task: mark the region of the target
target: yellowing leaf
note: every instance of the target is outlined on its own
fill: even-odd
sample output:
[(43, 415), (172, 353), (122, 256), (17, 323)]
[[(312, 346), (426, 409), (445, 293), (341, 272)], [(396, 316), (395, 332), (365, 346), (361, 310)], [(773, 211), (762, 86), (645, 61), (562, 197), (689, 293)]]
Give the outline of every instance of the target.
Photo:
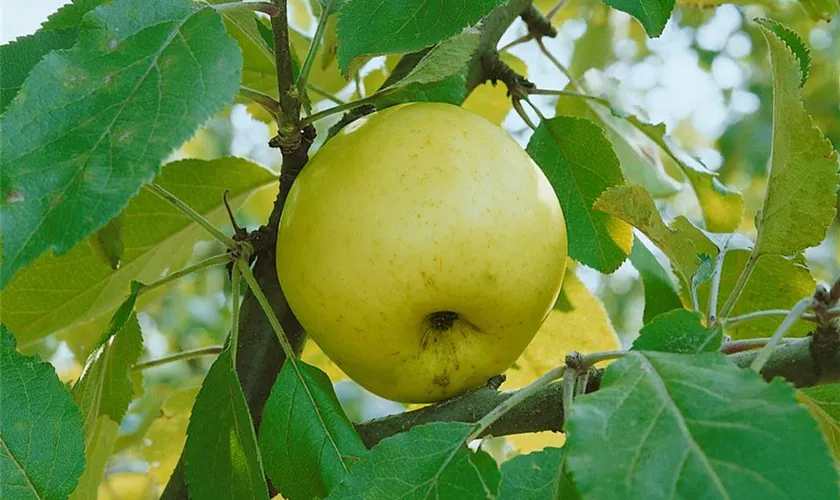
[(758, 229), (755, 247), (755, 255), (768, 254), (791, 255), (818, 244), (823, 240), (828, 226), (835, 217), (838, 185), (838, 154), (815, 125), (803, 106), (800, 85), (802, 76), (800, 63), (788, 45), (771, 29), (760, 23), (761, 30), (768, 44), (773, 70), (773, 143), (770, 164), (769, 180), (763, 208), (756, 217)]
[[(463, 108), (485, 117), (490, 121), (498, 125), (502, 123), (512, 107), (511, 99), (507, 94), (508, 90), (504, 84), (500, 82), (494, 84), (488, 81), (475, 88), (462, 105)], [(508, 53), (500, 54), (501, 59), (520, 75), (527, 75), (527, 66), (522, 60)]]
[(563, 363), (566, 355), (573, 351), (588, 353), (616, 349), (620, 349), (620, 342), (612, 326), (602, 303), (588, 291), (569, 265), (567, 269), (561, 293), (554, 308), (534, 338), (512, 368), (505, 373), (507, 379), (503, 386), (504, 390), (523, 387), (553, 368)]
[(548, 447), (561, 447), (565, 444), (566, 438), (565, 433), (545, 431), (543, 432), (528, 433), (511, 435), (506, 437), (507, 441), (516, 448), (519, 454), (526, 454), (534, 451), (538, 451)]
[[(808, 394), (800, 390), (796, 392), (796, 397), (799, 402), (803, 404), (817, 422), (828, 445), (835, 462), (835, 466), (840, 467), (840, 423), (822, 407), (819, 400), (813, 398)], [(829, 404), (837, 405), (837, 401), (832, 401)]]
[(141, 449), (141, 454), (149, 464), (149, 474), (159, 486), (165, 485), (174, 470), (186, 441), (186, 432), (189, 422), (190, 412), (200, 387), (195, 387), (176, 392), (169, 396), (164, 402), (161, 409), (161, 416), (151, 424)]
[(702, 232), (683, 217), (677, 218), (670, 228), (663, 221), (653, 200), (642, 186), (618, 186), (605, 191), (595, 203), (594, 208), (611, 214), (635, 226), (653, 241), (665, 254), (686, 283), (690, 282), (700, 263), (699, 255), (704, 253), (714, 257), (718, 252), (717, 248)]
[(154, 487), (154, 483), (149, 475), (144, 473), (130, 472), (119, 472), (111, 474), (99, 485), (97, 499), (100, 500), (152, 500), (157, 498)]

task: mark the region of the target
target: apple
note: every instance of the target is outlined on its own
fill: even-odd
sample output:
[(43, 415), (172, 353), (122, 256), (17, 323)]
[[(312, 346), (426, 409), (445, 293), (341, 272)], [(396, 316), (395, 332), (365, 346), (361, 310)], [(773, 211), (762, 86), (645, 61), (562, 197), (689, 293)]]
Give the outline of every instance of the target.
[(566, 224), (554, 190), (541, 170), (506, 132), (479, 116), (453, 105), (437, 103), (411, 103), (385, 109), (350, 124), (320, 149), (298, 177), (284, 206), (277, 242), (277, 275), (291, 309), (315, 342), (348, 376), (373, 393), (392, 400), (416, 403), (440, 401), (484, 384), (491, 376), (502, 373), (519, 357), (549, 313), (559, 293), (563, 279), (567, 253)]

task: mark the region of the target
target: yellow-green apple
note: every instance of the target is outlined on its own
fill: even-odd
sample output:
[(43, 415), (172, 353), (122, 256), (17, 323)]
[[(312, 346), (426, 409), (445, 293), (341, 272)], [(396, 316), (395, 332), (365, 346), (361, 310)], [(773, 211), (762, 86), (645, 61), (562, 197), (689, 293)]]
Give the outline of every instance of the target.
[(356, 382), (378, 395), (402, 402), (431, 402), (449, 398), (485, 383), (492, 376), (504, 372), (521, 354), (550, 311), (562, 286), (567, 252), (566, 228), (559, 202), (546, 176), (508, 133), (482, 118), (451, 104), (413, 103), (392, 107), (355, 121), (323, 146), (299, 175), (284, 206), (277, 242), (277, 275), (292, 310), (321, 349)]

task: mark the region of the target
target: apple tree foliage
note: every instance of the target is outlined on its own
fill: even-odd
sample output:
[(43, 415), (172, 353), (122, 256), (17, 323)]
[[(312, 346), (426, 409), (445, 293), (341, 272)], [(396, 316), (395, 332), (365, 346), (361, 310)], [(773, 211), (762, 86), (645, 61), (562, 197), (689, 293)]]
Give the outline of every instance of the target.
[[(426, 2), (422, 0), (277, 0), (250, 3), (180, 0), (74, 0), (50, 16), (38, 31), (0, 47), (0, 308), (0, 496), (4, 499), (109, 497), (113, 492), (141, 497), (187, 491), (190, 498), (435, 498), (479, 499), (838, 498), (840, 443), (838, 328), (840, 286), (825, 288), (815, 282), (838, 270), (804, 254), (814, 247), (835, 249), (840, 132), (840, 46), (837, 0), (762, 1), (620, 0)], [(260, 346), (237, 343), (248, 302), (271, 305), (247, 265), (260, 240), (227, 228), (229, 207), (252, 228), (276, 220), (277, 172), (217, 145), (230, 138), (229, 117), (241, 105), (284, 139), (318, 134), (312, 153), (330, 134), (323, 120), (348, 112), (341, 124), (374, 109), (410, 101), (440, 101), (463, 105), (497, 123), (516, 112), (528, 123), (526, 150), (551, 181), (567, 218), (571, 272), (549, 321), (557, 330), (540, 333), (508, 374), (508, 387), (526, 387), (488, 414), (445, 418), (460, 401), (442, 402), (436, 418), (424, 422), (406, 413), (403, 429), (364, 439), (359, 409), (338, 396), (333, 385), (345, 376), (312, 346), (292, 345), (273, 314), (267, 315), (288, 358), (263, 397), (239, 374), (237, 359), (258, 359)], [(693, 142), (689, 132), (678, 141), (636, 109), (626, 110), (616, 90), (591, 80), (619, 58), (617, 44), (632, 40), (641, 60), (668, 23), (695, 29), (725, 3), (736, 4), (753, 50), (741, 61), (754, 74), (750, 89), (762, 99), (760, 110), (732, 123), (715, 144), (723, 162), (712, 171), (679, 144)], [(520, 13), (528, 28), (523, 43), (539, 43), (570, 21), (586, 23), (567, 68), (546, 49), (542, 59), (566, 72), (562, 87), (538, 88), (526, 81), (527, 66), (497, 42)], [(542, 430), (564, 430), (565, 440), (507, 425), (509, 440), (483, 439), (510, 406), (535, 404), (526, 397), (562, 384), (563, 398), (542, 398), (533, 412), (557, 411), (558, 420)], [(626, 264), (637, 270), (644, 305), (594, 297), (573, 273), (585, 266), (608, 276)], [(630, 349), (608, 352), (599, 338), (615, 337), (611, 319), (627, 308), (638, 308), (642, 326)], [(163, 313), (190, 309), (215, 278), (217, 293), (207, 322), (174, 322)], [(159, 362), (143, 362), (161, 341), (159, 329), (171, 328), (184, 353)], [(535, 95), (554, 96), (554, 115), (526, 112)], [(152, 367), (187, 358), (191, 370), (156, 372)], [(58, 355), (63, 348), (80, 360), (68, 369)], [(711, 64), (715, 51), (694, 47), (703, 64)], [(563, 375), (564, 356), (573, 349), (587, 354), (571, 358)], [(786, 367), (803, 365), (810, 372), (797, 375)], [(378, 55), (384, 64), (362, 71)], [(773, 364), (781, 349), (793, 356)]]

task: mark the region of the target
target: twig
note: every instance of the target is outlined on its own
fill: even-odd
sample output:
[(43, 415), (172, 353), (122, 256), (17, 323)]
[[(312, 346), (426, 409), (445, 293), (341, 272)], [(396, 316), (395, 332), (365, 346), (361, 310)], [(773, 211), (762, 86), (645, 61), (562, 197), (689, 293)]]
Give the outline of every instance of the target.
[(279, 102), (272, 97), (255, 90), (245, 87), (240, 87), (239, 93), (244, 97), (260, 105), (270, 113), (274, 117), (280, 112)]
[(753, 253), (752, 252), (745, 267), (742, 271), (738, 279), (727, 300), (720, 311), (718, 317), (725, 320), (731, 312), (734, 305), (744, 288), (757, 262), (758, 256)]
[(525, 43), (532, 40), (533, 38), (530, 33), (528, 33), (510, 42), (498, 49), (499, 52), (503, 52), (515, 46)]
[(468, 442), (481, 435), (484, 430), (510, 410), (520, 403), (539, 391), (545, 386), (563, 376), (566, 369), (565, 364), (552, 369), (538, 379), (516, 393), (511, 397), (503, 401), (491, 411), (476, 422), (476, 427), (466, 440)]
[(373, 103), (380, 98), (386, 96), (396, 90), (392, 87), (389, 87), (366, 97), (350, 102), (343, 103), (338, 105), (321, 111), (304, 118), (301, 122), (304, 125), (308, 125), (313, 123), (328, 116), (350, 110)]
[(231, 357), (235, 365), (237, 357), (239, 338), (240, 295), (241, 275), (239, 266), (234, 265), (231, 270), (231, 282), (232, 312), (230, 340), (230, 344)]
[(277, 6), (271, 3), (265, 2), (230, 2), (232, 3), (212, 4), (210, 6), (219, 13), (228, 12), (235, 12), (239, 11), (252, 12), (262, 12), (271, 16), (275, 15), (279, 12)]
[(300, 71), (296, 84), (299, 95), (303, 95), (306, 89), (309, 75), (322, 40), (327, 23), (330, 16), (333, 0), (327, 0), (326, 5), (323, 7), (315, 33), (312, 39), (305, 59)]
[[(787, 316), (790, 312), (790, 310), (784, 309), (773, 309), (771, 310), (762, 310), (728, 318), (724, 321), (720, 321), (726, 326), (731, 326), (746, 321), (774, 316)], [(816, 321), (816, 316), (812, 314), (803, 314), (801, 319), (808, 321)], [(829, 313), (832, 311), (830, 308)], [(838, 309), (837, 313), (840, 313)]]
[(563, 407), (564, 415), (568, 415), (570, 413), (573, 403), (577, 382), (578, 372), (577, 368), (569, 367), (564, 374), (563, 379)]
[(331, 93), (320, 87), (310, 83), (307, 83), (307, 88), (311, 91), (322, 96), (331, 101), (335, 103), (341, 105), (346, 103)]
[(808, 297), (800, 300), (793, 308), (779, 326), (765, 346), (751, 363), (750, 368), (760, 374), (764, 365), (771, 356), (776, 347), (779, 342), (804, 312), (811, 308), (816, 304), (816, 300), (812, 297)]
[(536, 125), (533, 123), (521, 105), (521, 101), (518, 99), (512, 99), (512, 105), (515, 110), (520, 117), (527, 126), (533, 130), (537, 129)]
[(238, 249), (238, 244), (231, 238), (223, 233), (198, 213), (174, 195), (170, 193), (160, 186), (154, 183), (144, 185), (146, 188), (174, 206), (187, 216), (210, 232), (213, 236), (228, 248), (234, 250)]
[(715, 266), (713, 270), (706, 315), (707, 321), (707, 325), (715, 325), (717, 322), (717, 304), (724, 260), (728, 249), (729, 241), (728, 237), (719, 250), (715, 263)]
[(175, 280), (203, 269), (217, 265), (230, 263), (233, 259), (233, 255), (229, 253), (223, 254), (208, 258), (197, 263), (179, 270), (145, 286), (138, 291), (138, 296), (145, 294), (152, 290), (167, 284)]
[(244, 279), (250, 288), (254, 296), (266, 315), (285, 353), (287, 360), (293, 360), (296, 356), (293, 349), (276, 315), (247, 263), (244, 259), (237, 259), (236, 265), (240, 270)]
[(217, 355), (223, 351), (224, 347), (222, 346), (209, 346), (180, 352), (173, 355), (150, 361), (135, 364), (132, 370), (139, 371), (166, 364), (183, 360), (204, 356), (213, 355)]
[(576, 81), (567, 68), (557, 59), (554, 56), (545, 46), (541, 39), (535, 39), (540, 49), (543, 53), (573, 84), (577, 87)]
[(607, 99), (589, 94), (573, 91), (563, 90), (543, 89), (536, 88), (528, 91), (528, 93), (534, 95), (546, 95), (567, 96), (590, 100), (594, 101), (609, 108), (611, 104)]
[(568, 2), (568, 0), (560, 0), (547, 12), (545, 17), (550, 21)]

